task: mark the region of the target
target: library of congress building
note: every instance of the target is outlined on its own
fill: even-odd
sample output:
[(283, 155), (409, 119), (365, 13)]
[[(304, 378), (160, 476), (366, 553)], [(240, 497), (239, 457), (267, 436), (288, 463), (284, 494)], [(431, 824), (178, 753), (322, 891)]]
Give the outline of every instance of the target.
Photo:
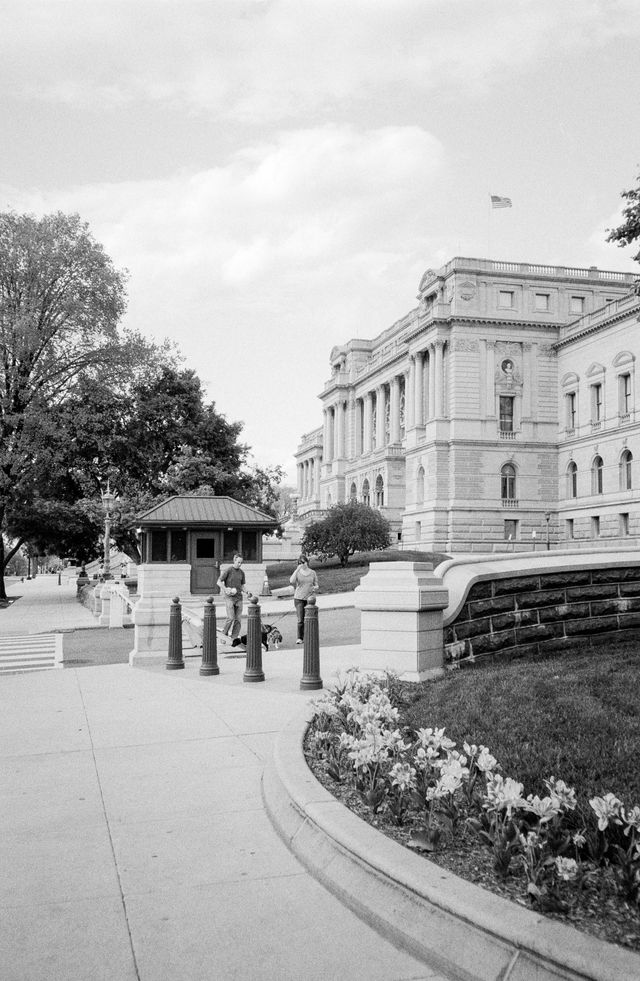
[(440, 269), (425, 271), (419, 286), (418, 305), (374, 339), (350, 339), (330, 352), (330, 377), (321, 393), (322, 425), (303, 436), (297, 451), (298, 517), (302, 523), (318, 519), (331, 505), (353, 499), (377, 507), (390, 522), (393, 540), (408, 548), (444, 551), (474, 551), (631, 544), (640, 542), (640, 405), (635, 368), (640, 348), (640, 297), (634, 293), (634, 274), (455, 257)]

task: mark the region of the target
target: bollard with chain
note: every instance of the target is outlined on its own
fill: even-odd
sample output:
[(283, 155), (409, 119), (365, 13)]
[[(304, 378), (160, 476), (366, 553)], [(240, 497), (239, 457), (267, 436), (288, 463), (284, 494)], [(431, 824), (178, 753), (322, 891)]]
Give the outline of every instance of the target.
[(318, 610), (315, 597), (311, 596), (308, 601), (305, 609), (304, 624), (303, 673), (300, 683), (300, 690), (315, 690), (323, 688), (323, 684), (320, 673), (319, 633)]
[(199, 673), (203, 676), (208, 676), (219, 675), (220, 671), (217, 660), (216, 614), (213, 596), (209, 596), (206, 601), (204, 610), (203, 627), (203, 641), (202, 662)]
[(248, 607), (247, 624), (246, 666), (243, 678), (243, 682), (261, 682), (265, 680), (265, 676), (262, 667), (261, 620), (257, 596), (252, 596)]
[(168, 659), (166, 663), (166, 669), (170, 670), (183, 669), (185, 666), (182, 651), (182, 611), (179, 597), (174, 597), (170, 610), (169, 631), (169, 642)]

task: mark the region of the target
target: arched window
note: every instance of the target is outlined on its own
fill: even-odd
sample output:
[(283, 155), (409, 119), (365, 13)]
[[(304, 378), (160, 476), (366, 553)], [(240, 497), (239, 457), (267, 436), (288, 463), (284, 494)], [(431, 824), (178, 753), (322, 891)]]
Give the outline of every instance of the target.
[(416, 487), (416, 504), (424, 504), (425, 478), (425, 469), (421, 466), (417, 470)]
[(378, 475), (375, 486), (375, 492), (376, 506), (380, 507), (384, 506), (384, 484), (382, 476)]
[(329, 509), (332, 505), (332, 496), (330, 492), (328, 492), (327, 497), (327, 506)]
[(620, 470), (620, 490), (632, 490), (632, 470), (631, 466), (633, 457), (631, 452), (628, 450), (624, 450), (620, 458), (620, 462), (619, 466)]
[(593, 461), (591, 470), (592, 478), (592, 494), (603, 494), (603, 461), (600, 456), (596, 456)]
[(577, 498), (577, 466), (574, 461), (570, 461), (567, 468), (567, 496), (571, 498)]
[(351, 484), (350, 493), (350, 501), (353, 502), (357, 501), (357, 488), (355, 482)]
[(366, 505), (370, 505), (370, 488), (368, 479), (363, 480), (362, 491), (362, 502)]
[(505, 464), (501, 469), (501, 497), (503, 501), (516, 499), (516, 472), (515, 467), (511, 464)]

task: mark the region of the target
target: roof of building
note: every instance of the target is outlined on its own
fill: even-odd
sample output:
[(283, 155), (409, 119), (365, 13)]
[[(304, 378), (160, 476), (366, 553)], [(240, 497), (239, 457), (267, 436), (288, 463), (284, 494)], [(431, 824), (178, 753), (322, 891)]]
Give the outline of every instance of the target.
[(239, 502), (227, 496), (210, 496), (206, 497), (190, 496), (174, 496), (168, 500), (160, 503), (138, 516), (138, 520), (142, 526), (175, 524), (188, 525), (204, 525), (208, 526), (223, 525), (241, 526), (245, 525), (276, 527), (277, 520), (253, 507)]

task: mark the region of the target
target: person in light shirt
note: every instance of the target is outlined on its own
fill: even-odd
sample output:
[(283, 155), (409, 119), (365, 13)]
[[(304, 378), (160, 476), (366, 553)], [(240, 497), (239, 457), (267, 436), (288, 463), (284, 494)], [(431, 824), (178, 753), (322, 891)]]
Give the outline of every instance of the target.
[(310, 568), (307, 555), (303, 554), (298, 558), (298, 566), (290, 578), (290, 582), (294, 587), (294, 601), (297, 617), (297, 637), (296, 644), (302, 644), (304, 637), (304, 622), (305, 608), (310, 597), (316, 594), (319, 590), (319, 586), (316, 572)]

